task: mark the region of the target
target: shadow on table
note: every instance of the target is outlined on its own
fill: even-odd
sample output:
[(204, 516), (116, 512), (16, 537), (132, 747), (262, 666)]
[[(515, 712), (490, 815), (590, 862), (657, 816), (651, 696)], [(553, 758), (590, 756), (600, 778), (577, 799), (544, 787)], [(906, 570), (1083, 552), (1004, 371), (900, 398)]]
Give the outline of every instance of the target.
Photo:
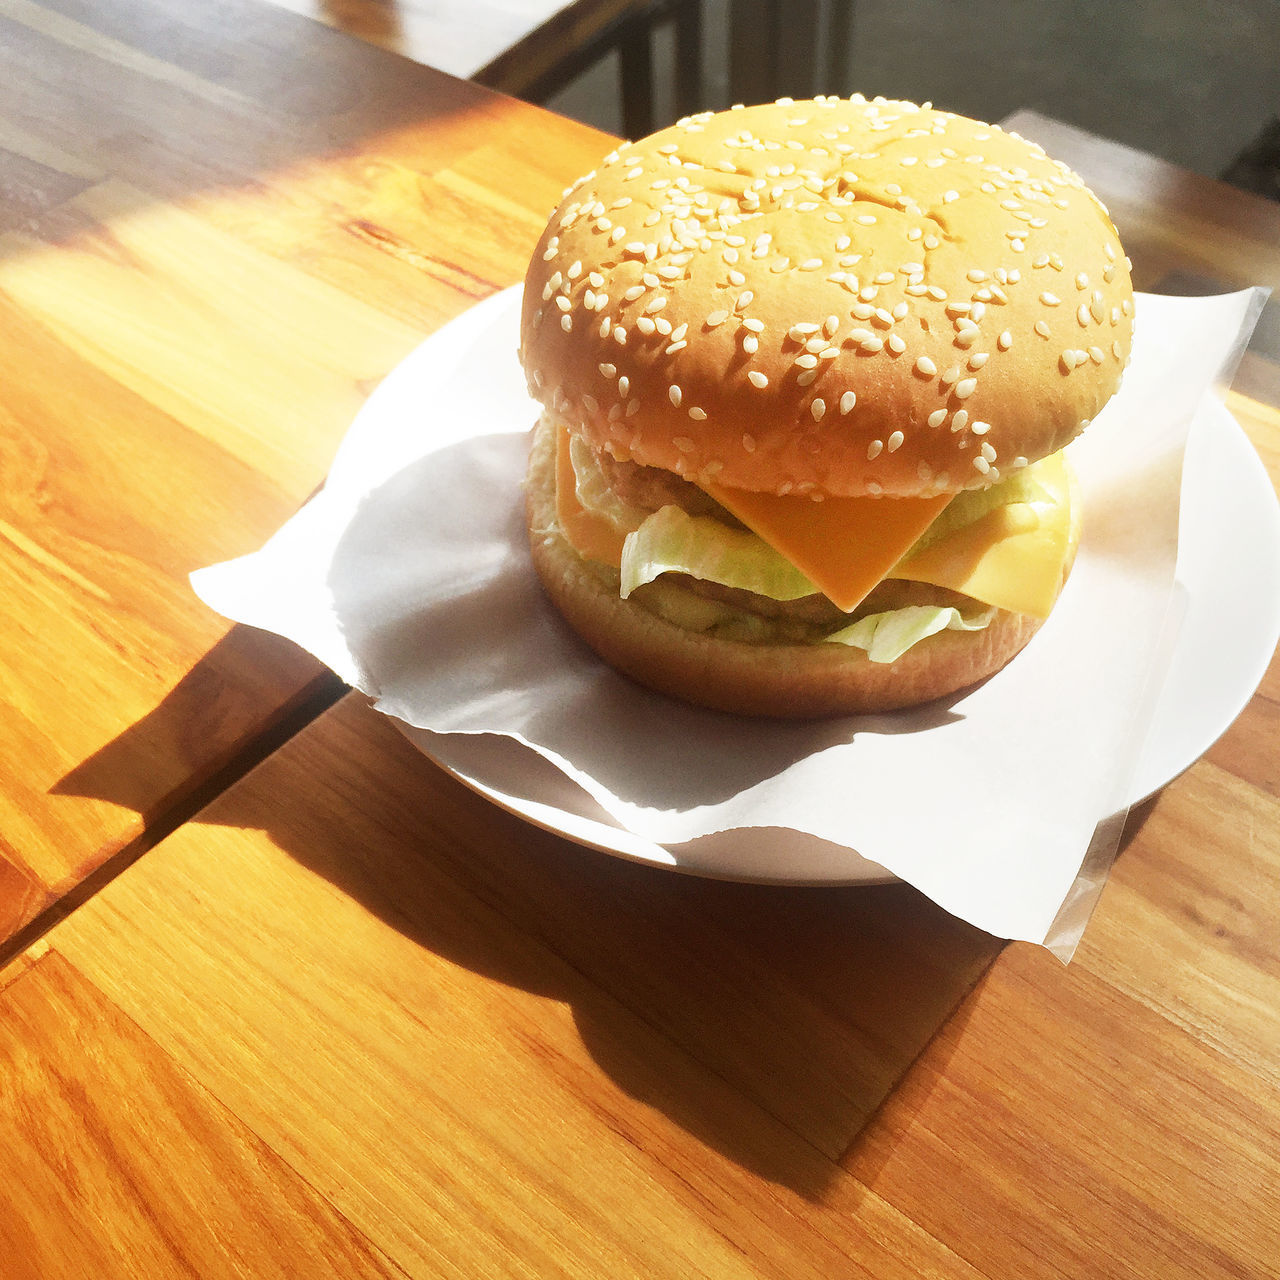
[[(1004, 943), (952, 917), (906, 885), (823, 888), (775, 887), (696, 878), (626, 861), (581, 847), (505, 813), (434, 766), (358, 695), (350, 695), (309, 725), (194, 815), (197, 823), (264, 831), (290, 857), (423, 949), (487, 979), (570, 1006), (583, 1044), (616, 1088), (663, 1113), (704, 1144), (745, 1168), (815, 1200), (837, 1174), (838, 1161), (892, 1088), (1000, 952)], [(137, 736), (191, 732), (169, 721), (190, 712), (181, 685), (149, 715), (61, 780), (58, 791), (129, 803), (114, 763)], [(316, 949), (305, 961), (359, 975), (362, 956), (334, 956), (342, 938), (306, 936), (298, 944)], [(624, 1134), (638, 1115), (624, 1106), (605, 1120)], [(530, 1053), (555, 1051), (526, 1023)], [(591, 1105), (608, 1108), (611, 1089), (593, 1089)], [(201, 663), (182, 684), (208, 680)], [(259, 946), (248, 929), (235, 947)], [(369, 983), (386, 983), (385, 974), (369, 971)]]

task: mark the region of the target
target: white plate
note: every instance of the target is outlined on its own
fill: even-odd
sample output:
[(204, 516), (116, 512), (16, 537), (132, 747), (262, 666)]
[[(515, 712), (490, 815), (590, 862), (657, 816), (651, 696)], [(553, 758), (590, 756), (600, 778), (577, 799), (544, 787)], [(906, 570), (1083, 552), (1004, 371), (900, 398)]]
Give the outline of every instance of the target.
[[(1252, 696), (1280, 639), (1280, 507), (1268, 476), (1247, 437), (1225, 407), (1218, 406), (1194, 426), (1188, 442), (1182, 494), (1177, 580), (1186, 591), (1186, 612), (1132, 790), (1131, 805), (1147, 797), (1184, 771), (1225, 731)], [(867, 884), (894, 880), (883, 868), (848, 849), (791, 830), (755, 828), (719, 833), (680, 846), (662, 847), (622, 829), (559, 769), (512, 739), (497, 736), (441, 735), (400, 725), (404, 733), (445, 770), (498, 805), (539, 826), (587, 846), (628, 859), (716, 878), (785, 884)]]

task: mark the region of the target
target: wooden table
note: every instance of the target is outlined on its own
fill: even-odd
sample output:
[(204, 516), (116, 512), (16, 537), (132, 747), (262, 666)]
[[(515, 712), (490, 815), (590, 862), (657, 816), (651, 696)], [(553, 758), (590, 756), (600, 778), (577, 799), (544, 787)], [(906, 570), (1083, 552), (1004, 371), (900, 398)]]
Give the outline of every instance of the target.
[[(250, 0), (180, 5), (153, 0), (0, 0), (0, 476), (0, 674), (4, 785), (0, 790), (0, 1257), (5, 1280), (182, 1276), (1261, 1277), (1280, 1273), (1280, 667), (1207, 757), (1133, 815), (1114, 874), (1072, 966), (958, 923), (909, 888), (774, 889), (682, 878), (589, 852), (502, 814), (432, 766), (380, 717), (294, 648), (213, 618), (188, 591), (190, 569), (254, 547), (313, 491), (362, 397), (427, 331), (518, 276), (548, 208), (609, 140)], [(1144, 287), (1280, 283), (1280, 209), (1031, 115), (1016, 122), (1083, 171), (1112, 206)], [(1270, 317), (1238, 378), (1232, 406), (1280, 480), (1280, 362)]]

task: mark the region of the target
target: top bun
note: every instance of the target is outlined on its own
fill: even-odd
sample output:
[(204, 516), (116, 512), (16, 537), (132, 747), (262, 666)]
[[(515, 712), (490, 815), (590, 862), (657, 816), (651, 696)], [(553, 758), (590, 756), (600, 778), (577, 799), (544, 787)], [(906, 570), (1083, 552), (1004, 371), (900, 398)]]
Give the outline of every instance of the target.
[(1069, 169), (1014, 133), (929, 107), (857, 96), (705, 112), (615, 151), (567, 192), (542, 236), (526, 277), (521, 354), (532, 394), (598, 450), (724, 486), (764, 492), (925, 496), (983, 486), (1069, 443), (1115, 392), (1130, 355), (1133, 307), (1128, 264), (1105, 208)]

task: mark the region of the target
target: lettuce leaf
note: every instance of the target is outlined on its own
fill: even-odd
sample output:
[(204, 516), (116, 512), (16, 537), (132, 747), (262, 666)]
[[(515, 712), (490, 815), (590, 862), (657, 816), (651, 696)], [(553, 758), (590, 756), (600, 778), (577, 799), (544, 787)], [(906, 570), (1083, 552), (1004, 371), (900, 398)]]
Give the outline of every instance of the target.
[(622, 534), (638, 528), (648, 514), (646, 510), (623, 501), (609, 487), (600, 465), (585, 442), (575, 435), (570, 438), (569, 453), (574, 475), (576, 497), (581, 506), (587, 511), (605, 518)]
[(621, 596), (625, 599), (638, 587), (666, 572), (680, 572), (704, 580), (784, 601), (818, 593), (818, 588), (792, 563), (750, 531), (732, 528), (712, 517), (691, 515), (671, 504), (646, 517), (640, 527), (627, 535), (622, 553), (621, 574)]
[(910, 605), (889, 611), (865, 616), (852, 624), (825, 637), (826, 643), (840, 643), (865, 649), (871, 661), (882, 663), (894, 662), (916, 643), (942, 630), (976, 631), (986, 628), (997, 611), (991, 606), (967, 619), (955, 606)]

